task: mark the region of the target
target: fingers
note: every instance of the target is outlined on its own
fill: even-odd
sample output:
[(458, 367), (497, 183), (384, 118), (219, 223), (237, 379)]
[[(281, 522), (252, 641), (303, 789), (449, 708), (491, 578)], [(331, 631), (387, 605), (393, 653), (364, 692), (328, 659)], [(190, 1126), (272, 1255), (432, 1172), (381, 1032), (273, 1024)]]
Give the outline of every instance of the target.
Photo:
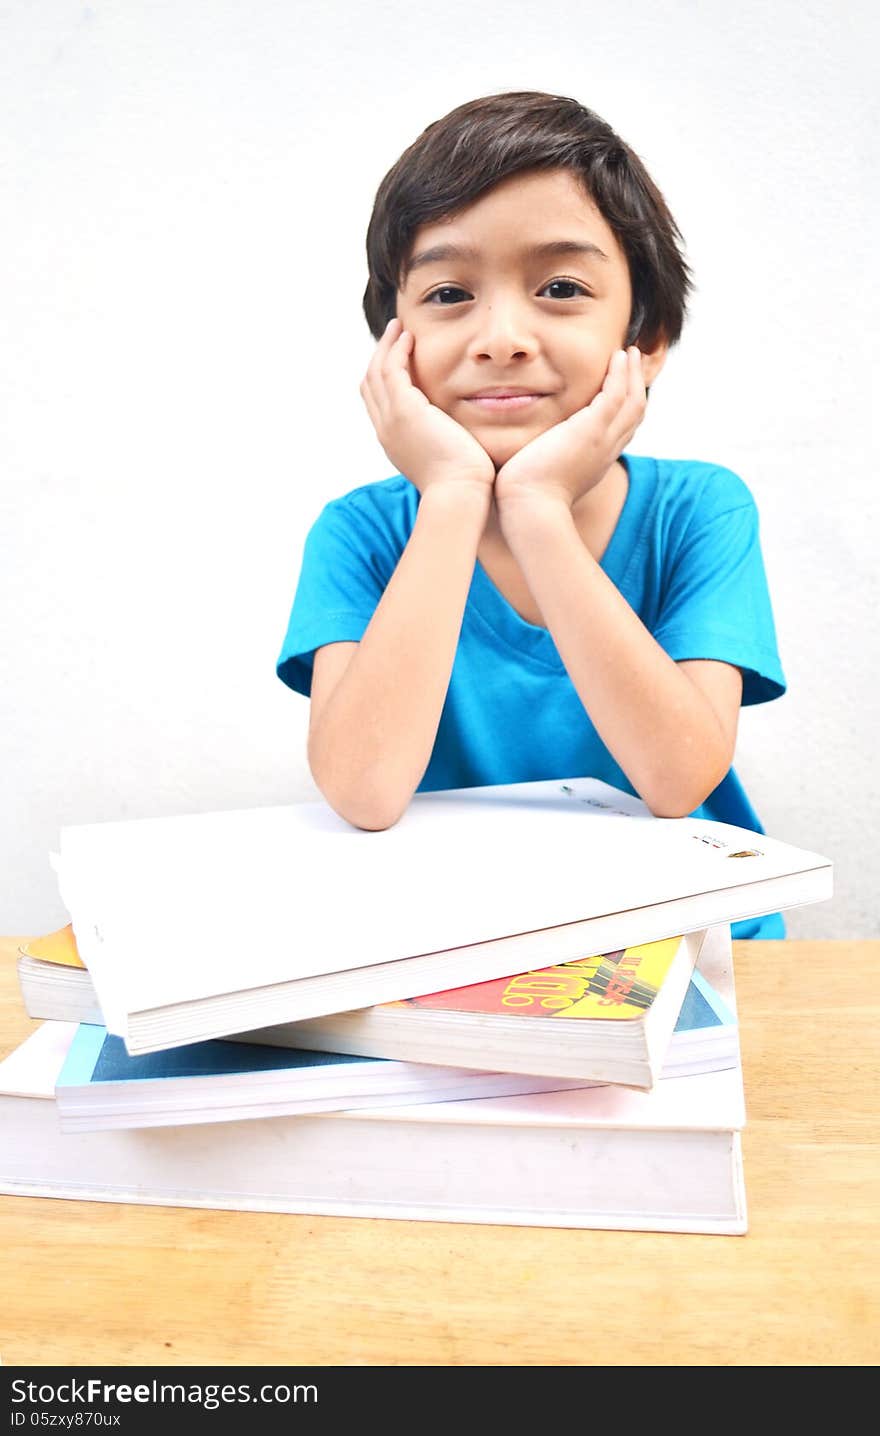
[(642, 355), (637, 346), (631, 346), (627, 352), (628, 360), (628, 376), (627, 393), (619, 417), (624, 426), (623, 447), (628, 442), (643, 419), (646, 411), (647, 395), (642, 364)]
[(409, 364), (414, 344), (414, 334), (401, 328), (385, 355), (380, 367), (381, 376), (389, 399), (394, 406), (399, 406), (416, 394), (421, 398), (421, 393), (414, 384), (410, 373)]
[(408, 366), (413, 343), (413, 336), (403, 329), (401, 321), (395, 317), (390, 320), (377, 345), (360, 389), (366, 403), (368, 394), (375, 409), (381, 416), (386, 413), (390, 403), (400, 400), (403, 391), (412, 387)]
[(600, 392), (608, 402), (608, 406), (612, 412), (617, 412), (626, 399), (628, 390), (630, 362), (628, 351), (618, 350), (612, 354), (604, 382)]
[(631, 438), (644, 416), (646, 401), (641, 352), (635, 345), (626, 350), (618, 350), (612, 355), (602, 387), (589, 408), (601, 421), (607, 440), (620, 451)]
[(374, 410), (378, 413), (383, 407), (383, 392), (382, 369), (390, 349), (400, 334), (402, 327), (400, 320), (395, 317), (390, 320), (377, 344), (361, 385), (360, 391), (375, 422)]
[(637, 346), (631, 346), (627, 352), (629, 364), (627, 398), (631, 400), (636, 408), (640, 407), (643, 411), (646, 401), (646, 391), (642, 363), (642, 354)]
[(378, 433), (381, 422), (381, 418), (379, 408), (366, 377), (365, 377), (360, 386), (360, 392), (369, 416), (374, 428)]
[(625, 403), (629, 403), (635, 409), (645, 401), (645, 387), (642, 373), (641, 352), (637, 346), (632, 346), (627, 350), (618, 350), (612, 355), (603, 385), (600, 392), (609, 402), (609, 407), (615, 411), (620, 409)]
[(409, 365), (415, 340), (410, 332), (404, 329), (400, 320), (396, 317), (388, 322), (376, 348), (360, 389), (371, 419), (381, 441), (386, 442), (384, 437), (415, 401), (424, 404), (428, 402), (412, 381)]

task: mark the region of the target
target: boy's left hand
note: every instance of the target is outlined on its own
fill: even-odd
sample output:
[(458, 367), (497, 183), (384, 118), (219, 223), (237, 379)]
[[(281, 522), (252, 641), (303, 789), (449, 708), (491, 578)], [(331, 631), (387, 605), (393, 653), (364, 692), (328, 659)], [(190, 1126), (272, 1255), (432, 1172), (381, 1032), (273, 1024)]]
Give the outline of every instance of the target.
[(500, 515), (506, 506), (532, 496), (562, 503), (570, 510), (577, 500), (597, 484), (626, 447), (645, 414), (646, 392), (642, 372), (640, 351), (634, 346), (613, 354), (601, 389), (589, 404), (529, 442), (502, 466), (495, 478), (495, 498)]

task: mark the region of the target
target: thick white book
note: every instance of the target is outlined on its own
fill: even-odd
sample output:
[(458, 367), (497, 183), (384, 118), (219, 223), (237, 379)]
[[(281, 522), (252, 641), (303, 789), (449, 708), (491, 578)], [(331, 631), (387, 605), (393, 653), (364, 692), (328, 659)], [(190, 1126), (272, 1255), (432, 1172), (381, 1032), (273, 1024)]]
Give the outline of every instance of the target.
[(641, 801), (595, 780), (576, 779), (417, 794), (398, 825), (379, 833), (354, 829), (322, 802), (226, 812), (64, 827), (55, 864), (61, 893), (109, 1031), (122, 1037), (131, 1054), (426, 994), (673, 936), (827, 898), (832, 890), (832, 863), (819, 855), (754, 832), (709, 820), (655, 818)]
[(52, 1092), (76, 1025), (45, 1022), (0, 1067), (0, 1193), (153, 1205), (502, 1224), (738, 1234), (747, 1226), (740, 1137), (745, 1118), (741, 1068), (663, 1080), (649, 1093), (611, 1085), (533, 1095), (183, 1126), (63, 1134)]

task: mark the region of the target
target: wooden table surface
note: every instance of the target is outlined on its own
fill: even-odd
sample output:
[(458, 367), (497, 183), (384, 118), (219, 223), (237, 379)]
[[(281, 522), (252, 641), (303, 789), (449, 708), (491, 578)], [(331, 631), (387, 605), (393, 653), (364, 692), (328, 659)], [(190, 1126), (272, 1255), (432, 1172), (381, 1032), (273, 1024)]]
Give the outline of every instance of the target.
[[(257, 1366), (872, 1365), (880, 1361), (877, 1120), (880, 942), (802, 942), (734, 944), (748, 1117), (743, 1147), (750, 1227), (747, 1237), (581, 1231), (175, 1209), (0, 1196), (0, 1355), (5, 1366), (164, 1365)], [(21, 1004), (14, 964), (18, 938), (0, 939), (0, 1057), (34, 1029)]]

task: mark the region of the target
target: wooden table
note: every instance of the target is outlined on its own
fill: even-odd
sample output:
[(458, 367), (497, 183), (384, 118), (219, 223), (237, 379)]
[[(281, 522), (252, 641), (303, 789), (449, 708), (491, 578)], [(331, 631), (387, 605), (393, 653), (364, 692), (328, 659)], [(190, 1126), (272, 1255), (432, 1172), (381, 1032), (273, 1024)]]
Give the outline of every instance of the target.
[[(744, 1148), (750, 1229), (746, 1237), (597, 1232), (153, 1208), (32, 1198), (0, 1197), (0, 1354), (5, 1365), (422, 1366), (706, 1365), (871, 1365), (879, 1361), (878, 1266), (877, 1030), (880, 1025), (880, 942), (795, 942), (734, 945), (748, 1114)], [(14, 966), (17, 939), (0, 939), (0, 1056), (33, 1030), (21, 1003)]]

